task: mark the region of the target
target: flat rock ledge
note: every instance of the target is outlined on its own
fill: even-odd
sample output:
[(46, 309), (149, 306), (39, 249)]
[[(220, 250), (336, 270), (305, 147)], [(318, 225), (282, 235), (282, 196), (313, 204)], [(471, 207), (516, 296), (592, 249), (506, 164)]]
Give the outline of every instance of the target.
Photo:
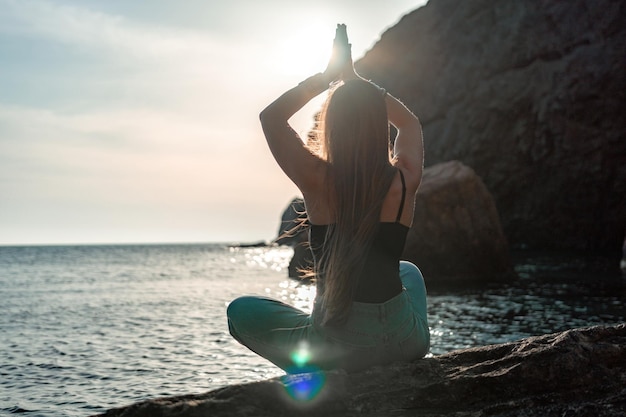
[[(338, 371), (306, 374), (226, 387), (203, 394), (154, 399), (111, 410), (101, 416), (112, 417), (287, 416), (457, 416), (526, 416), (595, 416), (626, 416), (626, 324), (612, 326), (596, 326), (523, 339), (515, 342), (461, 350), (407, 364), (396, 364), (353, 374)], [(297, 400), (287, 393), (301, 382), (324, 380), (322, 388), (315, 398), (308, 400)]]

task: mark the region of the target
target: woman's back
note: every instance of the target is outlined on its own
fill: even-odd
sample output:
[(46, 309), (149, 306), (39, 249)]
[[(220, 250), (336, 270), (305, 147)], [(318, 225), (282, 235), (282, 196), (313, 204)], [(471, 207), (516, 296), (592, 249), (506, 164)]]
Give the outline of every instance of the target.
[[(398, 272), (399, 261), (402, 254), (409, 227), (401, 222), (404, 212), (406, 197), (406, 187), (403, 173), (399, 170), (398, 172), (401, 184), (400, 197), (394, 189), (394, 181), (385, 200), (391, 201), (395, 199), (395, 218), (390, 217), (392, 204), (382, 204), (387, 207), (377, 226), (370, 246), (362, 256), (362, 266), (354, 292), (353, 301), (368, 303), (382, 303), (398, 295), (402, 291), (402, 286)], [(329, 229), (332, 225), (319, 225), (311, 222), (310, 231), (310, 242), (315, 262), (324, 262), (324, 251)], [(317, 276), (318, 288), (323, 291), (325, 276)], [(351, 236), (346, 236), (346, 240), (350, 240)]]

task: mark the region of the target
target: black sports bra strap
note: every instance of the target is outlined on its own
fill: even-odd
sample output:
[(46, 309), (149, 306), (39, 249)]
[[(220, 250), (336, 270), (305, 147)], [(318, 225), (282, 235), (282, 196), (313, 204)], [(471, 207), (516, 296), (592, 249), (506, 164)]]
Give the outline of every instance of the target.
[(402, 171), (399, 169), (400, 176), (402, 184), (402, 194), (401, 201), (396, 220), (397, 224), (400, 220), (402, 214), (405, 201), (406, 194), (406, 190), (405, 179)]

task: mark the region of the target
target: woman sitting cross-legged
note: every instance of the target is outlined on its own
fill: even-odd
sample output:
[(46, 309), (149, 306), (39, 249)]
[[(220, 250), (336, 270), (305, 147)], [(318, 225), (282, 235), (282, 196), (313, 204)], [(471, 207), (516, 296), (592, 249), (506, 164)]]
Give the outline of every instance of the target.
[[(306, 205), (317, 293), (311, 314), (270, 298), (251, 296), (238, 297), (228, 306), (227, 315), (230, 332), (238, 341), (289, 373), (296, 373), (306, 369), (342, 369), (353, 371), (397, 361), (412, 361), (424, 356), (429, 350), (426, 293), (423, 277), (416, 265), (400, 260), (408, 230), (413, 220), (414, 202), (423, 171), (423, 146), (421, 125), (417, 117), (395, 98), (374, 84), (363, 79), (355, 72), (344, 25), (338, 25), (331, 58), (326, 70), (305, 80), (279, 97), (262, 111), (260, 117), (264, 133), (274, 157), (282, 169), (301, 191)], [(318, 139), (306, 145), (288, 124), (289, 118), (313, 98), (328, 88), (330, 82), (333, 86), (321, 114)], [(392, 150), (390, 149), (389, 122), (398, 130)]]

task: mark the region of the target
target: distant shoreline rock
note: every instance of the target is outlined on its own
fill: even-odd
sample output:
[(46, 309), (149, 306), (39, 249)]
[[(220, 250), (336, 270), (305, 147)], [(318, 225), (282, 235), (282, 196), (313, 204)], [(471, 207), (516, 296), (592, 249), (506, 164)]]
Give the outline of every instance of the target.
[(271, 245), (265, 241), (255, 241), (257, 242), (236, 243), (230, 244), (229, 247), (238, 248), (247, 248), (266, 247)]
[(512, 417), (567, 416), (622, 417), (626, 412), (626, 323), (614, 326), (598, 326), (527, 338), (514, 342), (460, 350), (406, 364), (398, 363), (353, 374), (336, 371), (325, 373), (303, 374), (298, 381), (320, 380), (324, 383), (318, 396), (310, 401), (298, 401), (286, 393), (298, 379), (278, 378), (252, 383), (229, 386), (203, 394), (154, 399), (107, 411), (101, 417), (165, 417), (236, 416), (277, 417), (298, 415), (332, 417), (411, 415), (426, 417), (453, 415), (457, 417)]

